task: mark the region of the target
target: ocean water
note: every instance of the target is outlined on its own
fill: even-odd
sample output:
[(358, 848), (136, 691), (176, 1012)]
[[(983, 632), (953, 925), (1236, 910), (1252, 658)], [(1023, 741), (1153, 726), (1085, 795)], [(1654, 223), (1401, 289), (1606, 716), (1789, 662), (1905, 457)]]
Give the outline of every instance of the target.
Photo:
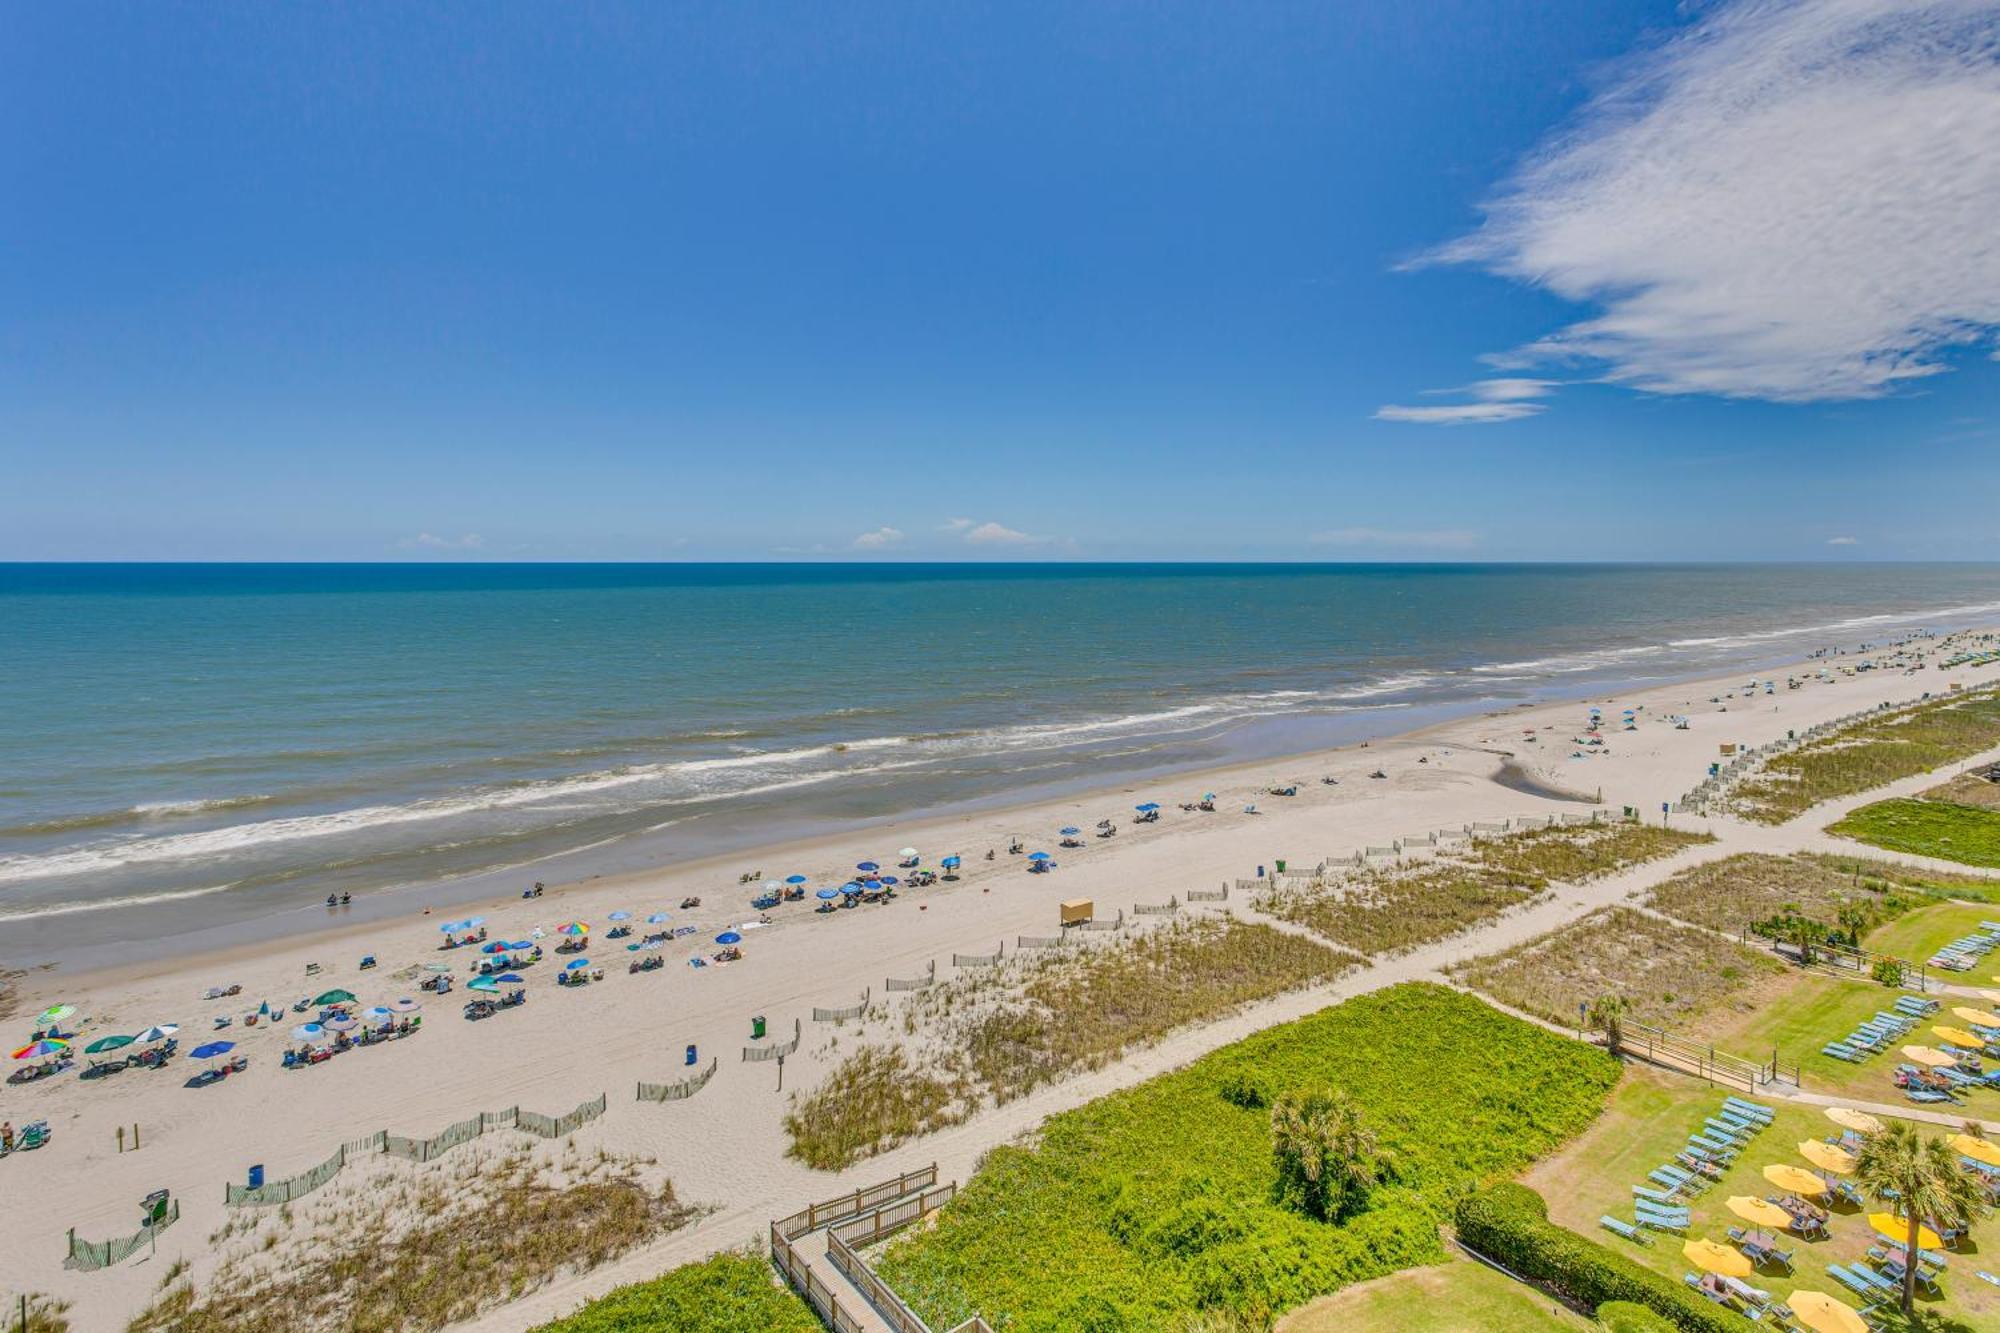
[(2000, 566), (1126, 566), (986, 565), (0, 565), (0, 958), (60, 939), (135, 939), (305, 908), (333, 890), (362, 894), (453, 877), (478, 888), (633, 866), (847, 821), (1017, 797), (1109, 779), (1158, 778), (1160, 799), (1179, 798), (1173, 771), (1305, 749), (1562, 690), (1772, 662), (1816, 648), (2000, 621)]

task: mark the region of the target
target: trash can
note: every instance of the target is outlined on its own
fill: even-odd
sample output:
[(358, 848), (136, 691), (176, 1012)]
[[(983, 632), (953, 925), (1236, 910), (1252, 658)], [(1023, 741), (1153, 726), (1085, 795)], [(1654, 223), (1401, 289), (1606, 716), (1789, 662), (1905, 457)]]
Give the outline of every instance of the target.
[(691, 1043), (686, 1046), (685, 1057), (685, 1064), (688, 1066), (694, 1066), (697, 1062), (697, 1046)]
[(1279, 859), (1275, 861), (1276, 871), (1281, 874), (1285, 872), (1287, 862), (1283, 859)]
[(763, 1039), (766, 1034), (766, 1019), (764, 1015), (755, 1015), (751, 1021), (751, 1033), (752, 1039)]
[(264, 1166), (260, 1164), (253, 1164), (248, 1168), (247, 1179), (248, 1189), (255, 1190), (261, 1188), (264, 1182)]

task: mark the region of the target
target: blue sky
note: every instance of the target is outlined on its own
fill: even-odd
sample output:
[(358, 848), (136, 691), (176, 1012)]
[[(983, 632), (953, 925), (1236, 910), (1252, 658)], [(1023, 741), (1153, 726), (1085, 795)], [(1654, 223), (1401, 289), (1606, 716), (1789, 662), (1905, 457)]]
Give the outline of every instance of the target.
[(1359, 0), (1347, 5), (11, 5), (0, 50), (0, 559), (1310, 559), (1997, 558), (2000, 218), (2000, 0), (1700, 5)]

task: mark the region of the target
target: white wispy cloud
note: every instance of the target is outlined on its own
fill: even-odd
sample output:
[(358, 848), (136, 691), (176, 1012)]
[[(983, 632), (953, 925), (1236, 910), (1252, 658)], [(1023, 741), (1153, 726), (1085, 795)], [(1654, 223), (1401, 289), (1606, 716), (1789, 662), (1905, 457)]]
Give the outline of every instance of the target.
[(1558, 385), (1555, 381), (1521, 377), (1506, 377), (1481, 380), (1458, 388), (1423, 391), (1430, 395), (1469, 395), (1471, 402), (1431, 406), (1383, 405), (1374, 415), (1376, 419), (1422, 424), (1449, 425), (1486, 424), (1520, 419), (1541, 413), (1545, 405), (1534, 400), (1550, 395)]
[(484, 545), (484, 540), (479, 534), (469, 533), (456, 537), (448, 537), (426, 532), (422, 532), (413, 537), (402, 539), (397, 545), (407, 549), (452, 550), (464, 551), (481, 549)]
[(953, 517), (940, 526), (939, 531), (951, 533), (962, 533), (976, 526), (976, 521), (972, 519), (963, 517)]
[(902, 542), (905, 538), (905, 533), (895, 528), (886, 525), (875, 530), (863, 533), (854, 538), (851, 546), (857, 550), (879, 550), (892, 547)]
[(1349, 527), (1312, 533), (1307, 540), (1316, 545), (1352, 547), (1386, 547), (1416, 549), (1461, 550), (1471, 548), (1478, 543), (1479, 533), (1458, 529), (1428, 530), (1396, 530), (1367, 527)]
[(1047, 539), (1030, 535), (1005, 526), (997, 522), (989, 521), (964, 529), (963, 538), (967, 543), (978, 545), (1030, 545), (1044, 543)]
[(1836, 536), (1827, 539), (1825, 544), (1832, 546), (1853, 546), (1858, 544), (1858, 539), (1852, 536)]
[(1425, 259), (1478, 265), (1596, 309), (1596, 314), (1488, 361), (1504, 369), (1589, 362), (1606, 380), (1657, 393), (1701, 393), (1792, 402), (1870, 398), (1944, 369), (1950, 349), (1987, 341), (2000, 325), (2000, 0), (1739, 0), (1715, 8), (1689, 29), (1621, 68), (1571, 125), (1543, 146), (1486, 207), (1483, 227)]

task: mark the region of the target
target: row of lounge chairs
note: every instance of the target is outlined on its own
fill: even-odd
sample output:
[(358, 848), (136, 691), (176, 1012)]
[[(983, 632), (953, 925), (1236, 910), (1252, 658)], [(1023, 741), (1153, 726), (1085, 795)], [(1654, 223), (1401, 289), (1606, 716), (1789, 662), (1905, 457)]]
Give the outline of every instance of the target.
[(1988, 953), (2000, 946), (2000, 922), (1982, 921), (1978, 931), (1962, 937), (1942, 947), (1928, 960), (1929, 966), (1956, 972), (1968, 972), (1978, 966)]
[(1822, 1054), (1851, 1063), (1859, 1063), (1901, 1040), (1918, 1024), (1920, 1016), (1899, 1009), (1895, 1011), (1879, 1011), (1872, 1017), (1860, 1023), (1847, 1036), (1822, 1047)]
[(1647, 1183), (1632, 1186), (1634, 1218), (1632, 1222), (1608, 1215), (1599, 1218), (1601, 1227), (1641, 1245), (1651, 1244), (1650, 1230), (1684, 1234), (1690, 1224), (1688, 1201), (1710, 1189), (1751, 1139), (1773, 1122), (1774, 1110), (1731, 1095), (1691, 1136), (1672, 1161), (1663, 1163), (1647, 1173)]

